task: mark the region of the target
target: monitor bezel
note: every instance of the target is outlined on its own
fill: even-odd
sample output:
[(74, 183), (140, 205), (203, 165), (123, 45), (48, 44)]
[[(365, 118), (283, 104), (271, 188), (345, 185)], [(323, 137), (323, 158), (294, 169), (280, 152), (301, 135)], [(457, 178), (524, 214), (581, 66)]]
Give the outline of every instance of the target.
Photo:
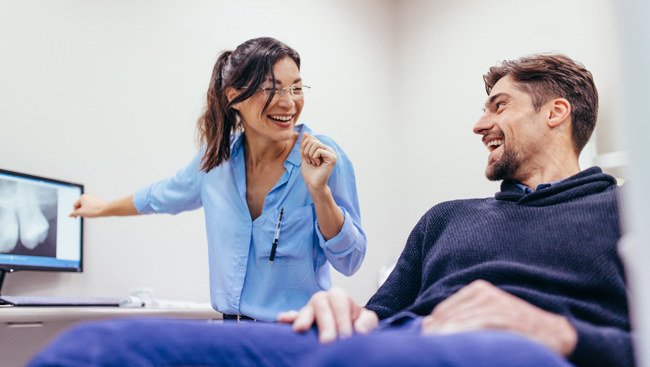
[[(0, 270), (3, 270), (7, 272), (11, 272), (23, 270), (36, 271), (63, 272), (68, 272), (83, 273), (83, 253), (84, 249), (83, 238), (83, 232), (84, 226), (82, 217), (80, 217), (80, 256), (79, 267), (73, 268), (69, 268), (45, 266), (24, 265), (18, 264), (4, 264), (0, 263)], [(39, 180), (52, 183), (74, 186), (80, 189), (82, 195), (84, 192), (84, 186), (81, 184), (38, 176), (19, 172), (2, 169), (0, 167), (0, 174), (4, 174), (16, 176), (24, 178)]]

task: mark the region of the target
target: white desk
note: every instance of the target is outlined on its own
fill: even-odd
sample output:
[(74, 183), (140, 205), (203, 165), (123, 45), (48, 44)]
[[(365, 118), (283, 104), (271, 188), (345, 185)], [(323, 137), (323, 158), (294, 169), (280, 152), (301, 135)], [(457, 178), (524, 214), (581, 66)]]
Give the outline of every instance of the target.
[(38, 351), (58, 334), (72, 325), (82, 321), (124, 317), (162, 317), (211, 320), (222, 320), (222, 314), (207, 307), (203, 308), (134, 308), (112, 307), (22, 307), (0, 306), (0, 367), (21, 367)]

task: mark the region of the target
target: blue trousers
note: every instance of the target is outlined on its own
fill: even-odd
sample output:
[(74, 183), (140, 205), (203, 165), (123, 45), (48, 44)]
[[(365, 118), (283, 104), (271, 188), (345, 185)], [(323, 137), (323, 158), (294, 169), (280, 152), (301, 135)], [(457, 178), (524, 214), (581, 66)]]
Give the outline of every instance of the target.
[(241, 323), (226, 321), (222, 324), (174, 319), (124, 319), (90, 322), (74, 327), (58, 337), (29, 363), (28, 367), (47, 366), (85, 367), (90, 366), (229, 366), (237, 367), (256, 366), (356, 366), (398, 366), (547, 367), (571, 367), (570, 363), (547, 348), (524, 337), (509, 332), (491, 331), (472, 332), (452, 335), (424, 336), (419, 334), (421, 318), (407, 318), (381, 324), (377, 331), (369, 335), (357, 335), (325, 345), (319, 344), (315, 328), (304, 334), (293, 333), (290, 325), (267, 323)]

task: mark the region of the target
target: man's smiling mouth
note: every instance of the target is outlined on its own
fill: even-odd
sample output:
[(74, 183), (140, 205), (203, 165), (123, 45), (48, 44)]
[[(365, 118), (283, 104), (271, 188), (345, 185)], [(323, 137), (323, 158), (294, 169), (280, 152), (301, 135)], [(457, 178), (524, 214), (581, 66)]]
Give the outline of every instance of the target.
[(504, 143), (504, 140), (502, 139), (494, 139), (496, 140), (492, 140), (486, 144), (488, 150), (491, 152), (498, 148), (499, 147)]

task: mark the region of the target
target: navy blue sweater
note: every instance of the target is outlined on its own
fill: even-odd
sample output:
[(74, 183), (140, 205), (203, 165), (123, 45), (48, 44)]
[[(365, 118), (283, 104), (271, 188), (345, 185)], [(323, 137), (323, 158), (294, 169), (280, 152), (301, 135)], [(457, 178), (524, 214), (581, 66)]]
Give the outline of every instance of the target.
[(634, 366), (623, 266), (617, 252), (617, 243), (621, 235), (615, 179), (595, 166), (562, 182), (527, 195), (511, 181), (504, 181), (494, 198), (449, 201), (435, 206), (424, 215), (412, 232), (394, 270), (366, 307), (376, 312), (382, 320), (401, 311), (411, 311), (421, 315), (428, 315), (436, 305), (473, 281), (483, 279), (512, 294), (544, 310), (567, 317), (578, 333), (578, 343), (569, 360), (578, 366)]

